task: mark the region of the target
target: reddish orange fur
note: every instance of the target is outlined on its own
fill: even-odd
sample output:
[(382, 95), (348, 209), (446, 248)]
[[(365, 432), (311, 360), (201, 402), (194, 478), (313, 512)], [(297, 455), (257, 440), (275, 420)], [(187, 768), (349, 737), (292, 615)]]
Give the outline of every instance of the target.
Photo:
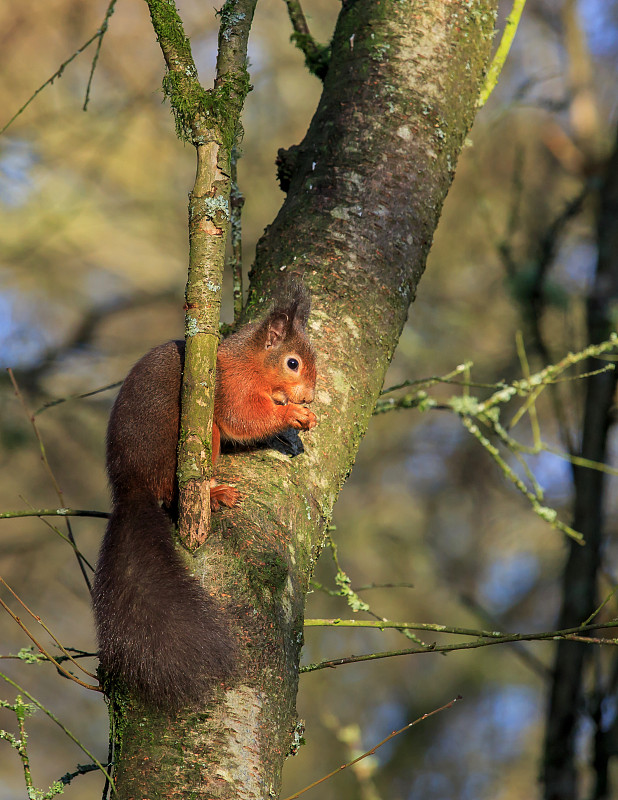
[[(217, 358), (217, 374), (213, 426), (213, 465), (218, 460), (221, 440), (248, 443), (265, 439), (290, 427), (300, 430), (311, 430), (317, 423), (316, 415), (302, 404), (313, 401), (316, 378), (316, 358), (304, 329), (308, 308), (297, 310), (301, 300), (297, 299), (288, 306), (277, 308), (261, 323), (247, 325), (220, 345)], [(211, 504), (214, 511), (220, 505), (234, 506), (239, 498), (238, 493), (223, 491), (232, 488), (215, 486), (211, 490)], [(289, 357), (294, 357), (300, 366), (295, 372), (286, 367)]]

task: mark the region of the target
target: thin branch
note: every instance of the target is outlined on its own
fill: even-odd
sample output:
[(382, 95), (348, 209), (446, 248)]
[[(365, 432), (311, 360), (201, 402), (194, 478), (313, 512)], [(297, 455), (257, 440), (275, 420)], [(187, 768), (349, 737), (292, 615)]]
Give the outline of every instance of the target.
[[(531, 669), (544, 680), (548, 680), (551, 676), (551, 672), (543, 661), (539, 658), (523, 643), (513, 643), (512, 650), (527, 667)], [(495, 629), (501, 628), (501, 623), (493, 617), (493, 615), (474, 597), (464, 592), (459, 594), (461, 602), (476, 616), (481, 618), (485, 624), (493, 625)]]
[(181, 395), (180, 425), (183, 432), (179, 445), (177, 471), (179, 491), (178, 513), (180, 536), (191, 550), (205, 542), (210, 526), (210, 479), (212, 475), (212, 416), (214, 405), (215, 364), (219, 337), (219, 316), (226, 241), (230, 218), (230, 165), (231, 151), (241, 131), (240, 116), (246, 95), (251, 88), (247, 67), (247, 43), (257, 0), (227, 0), (218, 13), (221, 19), (214, 87), (207, 91), (201, 86), (188, 39), (173, 0), (164, 3), (147, 0), (153, 25), (167, 68), (162, 87), (172, 106), (178, 137), (195, 145), (197, 158), (196, 178), (189, 200), (189, 266), (185, 297), (185, 354)]
[[(360, 620), (335, 618), (331, 619), (305, 619), (304, 623), (305, 627), (335, 627), (372, 628), (383, 631), (387, 629), (406, 630), (418, 630), (459, 635), (476, 636), (490, 638), (502, 638), (508, 634), (498, 631), (488, 631), (430, 623), (398, 622), (387, 620)], [(432, 645), (425, 645), (432, 649)]]
[[(355, 663), (399, 656), (413, 655), (432, 652), (448, 652), (473, 649), (499, 644), (524, 641), (563, 640), (582, 641), (582, 635), (592, 630), (618, 628), (618, 618), (610, 622), (579, 626), (562, 630), (527, 634), (506, 634), (497, 638), (480, 638), (472, 641), (455, 644), (443, 645), (435, 645), (428, 649), (411, 648), (402, 650), (388, 651), (345, 657), (301, 666), (300, 672), (305, 673), (327, 668), (333, 668), (350, 663)], [(594, 640), (601, 641), (605, 644), (618, 645), (618, 639)]]
[(24, 773), (24, 777), (29, 796), (33, 793), (34, 785), (32, 779), (29, 757), (27, 751), (27, 743), (28, 735), (26, 731), (25, 724), (26, 714), (22, 698), (18, 696), (15, 711), (18, 723), (21, 743), (21, 746), (17, 748), (22, 761)]
[[(15, 393), (19, 400), (26, 415), (30, 422), (39, 445), (42, 460), (62, 506), (64, 506), (64, 497), (62, 492), (47, 458), (45, 447), (34, 416), (30, 412), (13, 373), (12, 369), (8, 368), (7, 372), (13, 385)], [(75, 554), (81, 571), (89, 591), (92, 589), (90, 581), (86, 571), (85, 561), (78, 549), (76, 543), (69, 520), (65, 519), (69, 539), (73, 545)]]
[[(90, 772), (98, 770), (100, 768), (95, 764), (90, 764), (84, 765), (78, 764), (77, 769), (73, 772), (68, 772), (59, 778), (58, 782), (64, 785), (69, 785), (75, 777), (86, 774)], [(105, 765), (108, 769), (113, 765), (109, 763)]]
[(618, 590), (618, 584), (616, 584), (605, 598), (601, 603), (590, 615), (582, 624), (585, 625), (589, 625), (592, 621), (612, 598)]
[(83, 399), (118, 387), (122, 385), (123, 381), (121, 380), (87, 392), (69, 395), (65, 397), (52, 400), (45, 403), (38, 409), (34, 412), (33, 416), (37, 416), (49, 408), (54, 407), (63, 403), (78, 399)]
[(58, 516), (66, 517), (71, 516), (76, 516), (96, 518), (108, 519), (111, 513), (99, 511), (65, 508), (57, 508), (55, 509), (39, 509), (23, 510), (0, 512), (0, 519), (31, 517)]
[(35, 707), (24, 702), (22, 697), (18, 695), (14, 704), (9, 703), (5, 701), (0, 701), (0, 707), (13, 711), (16, 717), (19, 731), (19, 738), (13, 734), (4, 730), (0, 730), (0, 739), (8, 742), (17, 752), (21, 760), (28, 797), (34, 797), (36, 792), (32, 779), (30, 764), (27, 748), (28, 736), (25, 725), (25, 718), (35, 712)]
[(330, 45), (319, 45), (311, 34), (299, 0), (284, 0), (288, 9), (288, 13), (294, 32), (291, 39), (304, 55), (306, 65), (309, 71), (324, 82), (328, 70), (330, 58)]
[[(472, 362), (468, 361), (457, 366), (455, 369), (443, 376), (432, 376), (425, 378), (404, 381), (381, 391), (380, 397), (400, 389), (412, 386), (422, 386), (429, 387), (437, 383), (454, 384), (463, 386), (464, 382), (452, 380), (454, 377), (460, 375), (473, 366)], [(476, 383), (471, 386), (482, 388), (488, 388), (494, 391), (505, 387), (507, 385), (502, 383), (492, 384)]]
[(0, 597), (0, 604), (26, 634), (42, 654), (51, 662), (55, 665), (59, 672), (69, 679), (88, 689), (102, 693), (102, 687), (88, 684), (82, 681), (62, 666), (43, 646), (34, 636), (24, 624), (21, 620)]
[(462, 415), (461, 419), (464, 426), (493, 459), (504, 475), (528, 500), (534, 513), (553, 527), (563, 532), (580, 545), (585, 544), (583, 535), (558, 519), (556, 510), (547, 506), (542, 505), (536, 493), (529, 490), (524, 483), (504, 459), (498, 450), (481, 431), (476, 423), (468, 415)]
[[(525, 379), (530, 380), (531, 373), (525, 347), (524, 338), (520, 329), (516, 333), (516, 346), (521, 368)], [(540, 444), (541, 438), (540, 428), (535, 403), (536, 396), (533, 392), (530, 396), (531, 400), (528, 412), (533, 435), (533, 440), (536, 446)], [(511, 429), (516, 423), (514, 419), (511, 423)]]
[(451, 701), (443, 706), (425, 714), (398, 730), (393, 732), (369, 750), (351, 761), (342, 765), (335, 770), (301, 790), (287, 797), (285, 800), (294, 800), (309, 790), (329, 779), (344, 770), (376, 752), (376, 750), (392, 739), (432, 716), (450, 708), (457, 702), (461, 700), (462, 696), (458, 696)]
[[(40, 515), (39, 518), (43, 523), (47, 527), (57, 535), (72, 548), (76, 555), (80, 557), (87, 568), (94, 574), (94, 568), (85, 556), (77, 546), (74, 540), (72, 540), (69, 536), (64, 534), (60, 529)], [(27, 503), (32, 511), (36, 511), (33, 507), (24, 497), (20, 495), (20, 499)]]
[(365, 585), (359, 586), (356, 589), (357, 592), (372, 590), (377, 589), (386, 589), (401, 588), (412, 589), (416, 588), (415, 585), (409, 582), (398, 582), (394, 583), (373, 583)]
[[(39, 615), (35, 614), (6, 582), (0, 575), (0, 581), (33, 619), (41, 625), (46, 632), (52, 639), (68, 660), (69, 660), (79, 669), (87, 675), (95, 679), (97, 678), (96, 674), (92, 673), (81, 666), (60, 642), (43, 621)], [(57, 660), (53, 662), (57, 664)]]
[[(556, 364), (549, 364), (535, 374), (530, 374), (527, 359), (522, 341), (517, 342), (524, 377), (509, 384), (501, 383), (487, 399), (482, 401), (470, 395), (469, 389), (472, 384), (469, 378), (471, 362), (460, 365), (445, 377), (450, 380), (454, 374), (463, 374), (466, 380), (462, 381), (463, 393), (439, 404), (423, 390), (397, 399), (379, 400), (373, 413), (382, 413), (397, 408), (417, 408), (422, 411), (433, 409), (451, 410), (458, 414), (464, 426), (478, 441), (488, 453), (508, 480), (529, 502), (535, 514), (555, 528), (566, 534), (579, 544), (585, 544), (582, 534), (559, 520), (556, 510), (542, 504), (543, 492), (533, 473), (521, 457), (520, 453), (537, 454), (543, 450), (551, 450), (541, 443), (539, 426), (532, 421), (535, 444), (532, 448), (522, 445), (510, 436), (499, 420), (501, 408), (516, 397), (525, 397), (523, 405), (510, 423), (512, 428), (526, 411), (534, 419), (536, 399), (547, 386), (562, 380), (562, 373), (586, 359), (593, 357), (597, 358), (618, 348), (618, 336), (614, 331), (606, 341), (591, 345), (578, 353), (569, 353)], [(532, 492), (508, 463), (497, 448), (481, 430), (481, 426), (487, 427), (519, 461), (533, 488)], [(557, 453), (572, 463), (612, 474), (617, 471), (605, 464), (586, 460), (579, 456)], [(592, 371), (598, 374), (615, 367), (610, 363), (605, 369)], [(408, 384), (407, 382), (390, 388), (389, 392)], [(430, 378), (424, 385), (428, 385), (440, 379)]]
[[(41, 653), (34, 653), (32, 647), (23, 648), (16, 654), (0, 654), (0, 659), (5, 660), (19, 660), (28, 663), (39, 663), (47, 660), (45, 656)], [(97, 652), (89, 652), (72, 648), (64, 648), (73, 652), (73, 656), (59, 656), (55, 659), (59, 662), (81, 658), (92, 658), (97, 657)]]
[(503, 67), (508, 55), (516, 33), (525, 4), (526, 0), (514, 0), (512, 9), (506, 20), (505, 27), (500, 43), (488, 70), (482, 90), (477, 105), (481, 109), (486, 102), (496, 86)]
[[(339, 589), (338, 595), (344, 597), (353, 611), (364, 611), (374, 617), (379, 623), (384, 624), (389, 622), (388, 620), (372, 610), (368, 603), (362, 600), (352, 588), (350, 579), (341, 567), (338, 559), (337, 548), (335, 543), (331, 536), (327, 534), (327, 540), (337, 571), (335, 581)], [(422, 647), (428, 647), (425, 643), (405, 628), (399, 628), (399, 632)]]
[(109, 20), (114, 12), (116, 0), (110, 0), (104, 19), (98, 32), (98, 38), (97, 47), (93, 59), (87, 85), (83, 107), (83, 111), (86, 111), (89, 101), (91, 86), (98, 60), (102, 44), (103, 39), (108, 29)]
[(237, 164), (239, 156), (238, 148), (235, 144), (231, 152), (231, 179), (230, 202), (230, 233), (231, 255), (228, 262), (231, 270), (233, 283), (233, 302), (234, 324), (238, 324), (243, 308), (243, 269), (242, 246), (242, 211), (245, 199), (238, 185), (238, 175)]
[[(12, 124), (25, 110), (39, 94), (44, 89), (49, 85), (53, 84), (54, 80), (62, 76), (66, 67), (91, 45), (96, 40), (101, 40), (107, 29), (107, 24), (113, 10), (116, 0), (112, 0), (110, 4), (112, 10), (108, 7), (103, 23), (99, 30), (79, 48), (74, 52), (72, 56), (62, 63), (56, 72), (41, 85), (30, 97), (24, 104), (9, 120), (0, 130), (0, 135), (4, 133)], [(90, 79), (88, 85), (88, 91), (90, 87)], [(86, 101), (89, 99), (87, 94)], [(94, 70), (94, 61), (92, 71)]]

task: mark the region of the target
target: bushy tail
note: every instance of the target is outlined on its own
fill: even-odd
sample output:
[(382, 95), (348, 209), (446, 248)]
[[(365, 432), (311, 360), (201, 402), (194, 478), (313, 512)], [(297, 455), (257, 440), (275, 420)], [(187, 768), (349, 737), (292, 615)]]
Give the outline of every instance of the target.
[(231, 676), (236, 668), (237, 651), (230, 624), (224, 613), (188, 572), (173, 545), (170, 521), (152, 493), (138, 490), (124, 497), (114, 507), (101, 548), (94, 584), (93, 601), (99, 644), (99, 658), (104, 671), (113, 677), (119, 678), (148, 704), (167, 709), (201, 703), (211, 694), (214, 684)]

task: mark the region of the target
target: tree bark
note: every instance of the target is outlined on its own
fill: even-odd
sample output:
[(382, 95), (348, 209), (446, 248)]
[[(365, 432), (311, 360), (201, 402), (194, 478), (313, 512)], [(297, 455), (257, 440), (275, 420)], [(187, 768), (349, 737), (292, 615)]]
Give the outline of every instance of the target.
[(295, 708), (306, 590), (336, 498), (354, 460), (419, 281), (458, 156), (472, 122), (491, 47), (497, 0), (479, 0), (444, 3), (440, 0), (346, 0), (337, 23), (323, 95), (304, 141), (283, 155), (290, 189), (280, 212), (259, 243), (246, 317), (262, 314), (285, 273), (300, 274), (314, 296), (309, 331), (319, 356), (317, 395), (313, 406), (319, 427), (302, 436), (305, 452), (293, 459), (267, 449), (222, 458), (218, 477), (241, 487), (242, 507), (216, 514), (208, 544), (191, 557), (192, 567), (206, 587), (234, 609), (245, 655), (239, 680), (202, 711), (165, 720), (141, 708), (124, 710), (119, 797), (273, 798), (279, 794), (282, 766), (294, 743), (297, 722)]

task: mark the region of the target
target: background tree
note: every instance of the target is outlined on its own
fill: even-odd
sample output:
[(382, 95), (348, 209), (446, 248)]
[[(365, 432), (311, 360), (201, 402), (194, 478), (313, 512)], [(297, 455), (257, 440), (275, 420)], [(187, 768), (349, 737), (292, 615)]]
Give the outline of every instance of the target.
[[(12, 293), (9, 361), (25, 366), (23, 382), (39, 401), (120, 379), (132, 361), (164, 335), (179, 333), (178, 297), (165, 301), (183, 282), (185, 211), (184, 193), (193, 180), (187, 152), (169, 136), (169, 118), (151, 89), (159, 84), (160, 58), (144, 15), (134, 20), (119, 6), (99, 61), (97, 91), (79, 128), (67, 129), (52, 102), (69, 109), (85, 85), (69, 71), (24, 114), (5, 141), (3, 201), (16, 203), (4, 217), (3, 237), (11, 246), (5, 269)], [(520, 300), (534, 280), (534, 256), (544, 238), (553, 242), (553, 258), (546, 267), (541, 322), (552, 356), (585, 344), (580, 314), (587, 264), (594, 264), (592, 202), (584, 202), (551, 237), (552, 225), (581, 191), (588, 175), (571, 169), (577, 153), (567, 115), (571, 90), (558, 67), (565, 55), (562, 20), (550, 4), (533, 4), (503, 83), (460, 166), (415, 314), (387, 382), (447, 372), (472, 356), (478, 381), (519, 375), (512, 330), (522, 325), (510, 296)], [(374, 589), (366, 597), (382, 616), (479, 625), (480, 605), (501, 617), (500, 628), (552, 628), (557, 595), (553, 586), (563, 542), (510, 493), (451, 415), (434, 415), (412, 434), (414, 419), (384, 415), (374, 420), (336, 518), (341, 563), (355, 583), (414, 583), (415, 589)], [(546, 686), (546, 667), (495, 650), (349, 666), (304, 677), (299, 702), (313, 732), (291, 779), (296, 787), (328, 770), (334, 745), (342, 747), (340, 762), (359, 736), (367, 747), (393, 728), (461, 693), (466, 701), (446, 717), (427, 721), (423, 738), (394, 740), (381, 755), (382, 767), (374, 782), (369, 770), (343, 776), (320, 792), (382, 792), (384, 796), (517, 796), (534, 791), (540, 748), (538, 707)], [(275, 40), (284, 41), (285, 9), (272, 2), (255, 21), (252, 79), (257, 87), (246, 108), (241, 179), (247, 194), (245, 227), (250, 241), (273, 215), (279, 200), (263, 188), (277, 147), (301, 139), (319, 91), (307, 78), (302, 91), (291, 80), (302, 72), (302, 56), (287, 48), (274, 69)], [(372, 274), (384, 260), (396, 265), (410, 245), (422, 251), (427, 242), (399, 243), (396, 259), (362, 259), (352, 282), (341, 267), (349, 260), (344, 233), (354, 228), (359, 246), (371, 249), (370, 224), (355, 212), (359, 192), (349, 183), (334, 248), (326, 236), (294, 229), (284, 242), (317, 271), (309, 279), (318, 298), (320, 350), (328, 353), (332, 321), (349, 318), (352, 299), (364, 313), (360, 338), (377, 355), (362, 359), (363, 370), (392, 348), (385, 333), (402, 312), (373, 302)], [(23, 588), (31, 607), (48, 609), (62, 640), (74, 640), (76, 612), (66, 613), (67, 596), (77, 594), (84, 618), (86, 601), (72, 557), (33, 526), (11, 521), (3, 531), (9, 582)], [(80, 505), (104, 508), (100, 429), (106, 410), (100, 397), (46, 411), (39, 419), (54, 469)], [(458, 106), (435, 118), (429, 104), (416, 108), (422, 125), (397, 159), (405, 182), (407, 157), (420, 157), (426, 135), (446, 149), (437, 152), (444, 185), (419, 184), (400, 221), (434, 218), (437, 210), (424, 207), (430, 191), (444, 191), (456, 125), (444, 127)], [(44, 498), (47, 478), (39, 473), (24, 484), (25, 464), (38, 462), (36, 450), (17, 447), (31, 434), (7, 390), (3, 430), (12, 448), (2, 507), (15, 507), (25, 484), (30, 502)], [(52, 74), (71, 48), (59, 41), (60, 54), (38, 46), (36, 17), (25, 7), (4, 26), (17, 63), (32, 64), (47, 56), (39, 81)], [(384, 633), (390, 644), (376, 646), (376, 633), (336, 631), (322, 636), (307, 632), (306, 659), (398, 646), (399, 633)], [(603, 104), (604, 64), (611, 64), (611, 45), (588, 28), (595, 66), (601, 156), (609, 150), (608, 115)], [(368, 53), (357, 30), (342, 61), (388, 71), (394, 53), (381, 52), (375, 29)], [(532, 460), (554, 504), (566, 500), (566, 474), (552, 456), (543, 452)], [(215, 50), (196, 7), (185, 20), (199, 70)], [(256, 276), (261, 291), (269, 286), (268, 272), (259, 270), (260, 256), (276, 266), (288, 263), (288, 255), (269, 243), (283, 224), (280, 217), (259, 252)], [(347, 336), (323, 371), (362, 374), (355, 365), (360, 345), (351, 348)], [(80, 44), (101, 21), (74, 14), (65, 3), (66, 26), (54, 24), (55, 33), (73, 30)], [(320, 191), (333, 191), (332, 176), (309, 151), (299, 154)], [(349, 437), (330, 433), (339, 421), (321, 410), (323, 446), (349, 452)], [(345, 616), (343, 601), (313, 595), (311, 616)], [(295, 128), (285, 133), (271, 130), (279, 121), (260, 91), (281, 97), (281, 126), (290, 108)], [(340, 298), (321, 306), (323, 252), (337, 255), (324, 296)], [(320, 41), (330, 37), (325, 11), (316, 3), (310, 25)], [(542, 397), (537, 405), (544, 432), (552, 444), (553, 409)], [(84, 522), (78, 539), (94, 558), (99, 531)], [(40, 322), (19, 338), (21, 309)], [(50, 752), (50, 764), (40, 763), (41, 774), (57, 777), (57, 757)], [(355, 400), (362, 400), (365, 382), (346, 378)], [(25, 71), (18, 71), (10, 96), (24, 79), (23, 97), (32, 91)], [(320, 566), (319, 582), (332, 584), (328, 560)], [(398, 97), (387, 99), (382, 119), (389, 122)], [(364, 409), (352, 408), (361, 424), (374, 402), (366, 398)], [(268, 134), (250, 141), (264, 116)], [(131, 300), (131, 280), (138, 286), (140, 309)], [(52, 585), (47, 572), (53, 559), (60, 559)], [(450, 64), (449, 78), (470, 74)], [(46, 693), (59, 703), (55, 681)], [(502, 287), (503, 263), (508, 269), (507, 291)], [(33, 718), (31, 742), (35, 746), (38, 720)], [(318, 722), (312, 709), (330, 709)], [(609, 10), (603, 9), (604, 25), (611, 30)], [(573, 414), (571, 392), (562, 403)], [(33, 545), (41, 560), (26, 557)], [(118, 344), (124, 331), (129, 353)], [(367, 388), (376, 396), (379, 378)], [(84, 253), (93, 269), (84, 271)]]

